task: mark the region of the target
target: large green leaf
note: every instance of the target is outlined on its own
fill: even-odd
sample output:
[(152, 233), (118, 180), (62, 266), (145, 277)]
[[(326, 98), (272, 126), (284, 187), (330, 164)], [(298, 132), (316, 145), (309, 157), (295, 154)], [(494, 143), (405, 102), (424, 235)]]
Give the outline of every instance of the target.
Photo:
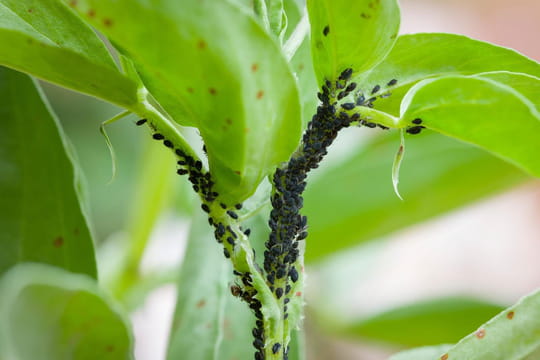
[(397, 37), (400, 21), (400, 10), (396, 0), (308, 0), (307, 5), (311, 26), (311, 40), (314, 63), (318, 81), (321, 85), (326, 79), (331, 80), (337, 79), (342, 71), (351, 67), (355, 73), (363, 72), (371, 68), (381, 61), (391, 49)]
[(370, 339), (399, 345), (410, 346), (432, 345), (444, 343), (454, 343), (486, 321), (504, 309), (505, 307), (470, 298), (459, 297), (455, 298), (444, 298), (425, 301), (392, 309), (357, 322), (347, 324), (337, 330), (344, 335)]
[(0, 0), (0, 64), (28, 73), (57, 84), (104, 99), (122, 106), (129, 106), (137, 101), (135, 83), (128, 79), (119, 72), (113, 60), (104, 45), (91, 28), (80, 19), (65, 5), (59, 0)]
[(190, 234), (187, 248), (179, 279), (178, 298), (172, 327), (167, 360), (189, 359), (212, 360), (247, 359), (252, 358), (255, 350), (251, 345), (252, 339), (251, 332), (255, 319), (251, 314), (247, 305), (231, 295), (230, 286), (232, 282), (232, 269), (223, 256), (220, 246), (214, 241), (211, 229), (208, 225), (204, 216), (196, 215)]
[[(411, 124), (414, 119), (421, 118), (423, 126), (453, 137), (478, 145), (511, 162), (535, 176), (540, 176), (540, 114), (536, 105), (525, 96), (511, 87), (487, 78), (459, 76), (449, 76), (436, 79), (424, 80), (413, 87), (403, 100), (400, 121)], [(540, 84), (540, 79), (515, 74), (519, 81), (526, 81), (530, 86), (531, 97), (537, 95)]]
[(127, 321), (114, 307), (100, 290), (94, 280), (84, 275), (75, 274), (44, 264), (25, 263), (18, 265), (4, 274), (0, 281), (0, 359), (11, 360), (75, 360), (108, 359), (113, 360), (132, 359), (132, 338)]
[(511, 307), (506, 309), (482, 326), (476, 331), (463, 339), (442, 356), (449, 360), (462, 359), (487, 360), (519, 360), (524, 358), (540, 347), (540, 291), (536, 291), (522, 299)]
[(2, 130), (0, 134), (0, 213), (0, 274), (16, 263), (28, 261), (48, 263), (72, 271), (96, 277), (96, 267), (92, 239), (79, 200), (77, 189), (79, 185), (70, 155), (66, 151), (66, 141), (58, 122), (51, 112), (35, 83), (27, 76), (12, 70), (0, 67), (0, 118), (2, 122)]
[[(134, 62), (146, 86), (176, 122), (197, 127), (206, 145), (211, 171), (216, 181), (216, 189), (228, 203), (238, 202), (252, 194), (259, 183), (279, 162), (286, 160), (297, 146), (300, 134), (301, 113), (296, 82), (278, 45), (251, 16), (227, 1), (169, 0), (154, 1), (150, 6), (147, 1), (82, 0), (77, 2), (77, 8), (82, 15), (91, 10), (97, 14), (91, 21), (115, 42)], [(104, 25), (104, 18), (110, 22), (110, 26)], [(145, 26), (140, 26), (143, 17)]]
[[(540, 77), (540, 64), (513, 50), (472, 39), (461, 35), (438, 33), (424, 33), (422, 34), (404, 35), (399, 37), (386, 59), (368, 73), (355, 79), (364, 92), (369, 93), (374, 86), (380, 85), (383, 91), (389, 89), (393, 96), (378, 99), (375, 103), (375, 108), (398, 116), (401, 100), (408, 90), (416, 83), (421, 80), (437, 76), (454, 74), (469, 75), (483, 72), (500, 71), (509, 71), (529, 74)], [(386, 86), (391, 79), (397, 79), (397, 84), (393, 86)]]
[(524, 175), (512, 166), (480, 150), (432, 132), (426, 132), (408, 139), (403, 163), (401, 167), (400, 188), (404, 201), (399, 200), (393, 191), (391, 175), (393, 158), (399, 146), (399, 134), (387, 134), (371, 142), (346, 160), (331, 166), (323, 173), (311, 179), (305, 195), (305, 211), (310, 223), (306, 261), (311, 262), (337, 251), (390, 233), (406, 226), (431, 218), (512, 186), (526, 179)]

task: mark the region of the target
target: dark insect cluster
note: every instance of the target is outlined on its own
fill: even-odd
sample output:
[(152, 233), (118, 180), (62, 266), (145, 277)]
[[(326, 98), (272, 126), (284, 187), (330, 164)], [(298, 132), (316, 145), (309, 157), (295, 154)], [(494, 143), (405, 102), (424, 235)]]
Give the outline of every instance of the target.
[(413, 120), (412, 123), (416, 125), (408, 127), (407, 126), (406, 131), (407, 133), (412, 135), (419, 134), (425, 127), (419, 124), (422, 124), (422, 120), (419, 118), (417, 118)]

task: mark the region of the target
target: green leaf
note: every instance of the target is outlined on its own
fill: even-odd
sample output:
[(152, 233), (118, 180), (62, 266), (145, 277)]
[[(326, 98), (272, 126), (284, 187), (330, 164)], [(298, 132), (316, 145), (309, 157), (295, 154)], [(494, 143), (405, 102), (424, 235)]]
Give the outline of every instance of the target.
[(15, 71), (0, 67), (0, 117), (2, 121), (2, 130), (0, 134), (0, 222), (0, 274), (17, 263), (27, 261), (47, 263), (72, 271), (96, 277), (96, 267), (92, 240), (77, 191), (79, 187), (77, 173), (67, 148), (67, 141), (57, 120), (52, 113), (41, 92), (29, 77)]
[[(286, 160), (297, 146), (300, 134), (301, 113), (296, 83), (278, 44), (272, 39), (252, 16), (226, 1), (164, 0), (148, 5), (146, 1), (80, 0), (76, 6), (83, 15), (92, 9), (97, 15), (91, 21), (115, 42), (134, 62), (146, 86), (175, 121), (183, 125), (197, 126), (206, 145), (211, 172), (216, 180), (215, 190), (230, 203), (239, 202), (253, 193), (260, 182), (279, 162)], [(110, 20), (110, 27), (103, 24), (104, 18)], [(145, 19), (142, 27), (140, 17)]]
[[(449, 76), (443, 78), (424, 80), (413, 87), (403, 100), (401, 122), (411, 124), (412, 120), (421, 117), (423, 126), (439, 132), (477, 145), (509, 161), (533, 175), (540, 177), (540, 140), (540, 114), (535, 105), (520, 93), (507, 85), (483, 78), (476, 78), (461, 76)], [(538, 89), (539, 80), (530, 77), (530, 83)]]
[(344, 0), (308, 0), (307, 4), (311, 25), (311, 39), (313, 59), (319, 84), (323, 83), (326, 79), (331, 80), (337, 79), (342, 71), (351, 67), (355, 73), (361, 73), (371, 68), (383, 60), (392, 47), (397, 37), (400, 21), (400, 10), (396, 0), (358, 0), (354, 1)]
[[(403, 97), (414, 84), (421, 80), (438, 76), (455, 74), (464, 75), (495, 71), (509, 71), (530, 74), (540, 78), (540, 64), (513, 50), (469, 38), (461, 35), (438, 33), (423, 33), (417, 34), (400, 36), (385, 60), (369, 72), (355, 79), (364, 93), (368, 94), (375, 85), (380, 85), (382, 89), (380, 93), (390, 91), (392, 96), (385, 98), (379, 98), (375, 103), (375, 108), (395, 115), (399, 115), (400, 104)], [(393, 86), (386, 85), (392, 79), (397, 79), (397, 84)]]
[(422, 347), (401, 352), (390, 357), (388, 360), (438, 360), (438, 357), (446, 351), (452, 346), (450, 345), (440, 345), (436, 346)]
[(350, 324), (345, 324), (343, 328), (338, 331), (344, 335), (370, 339), (398, 345), (411, 346), (434, 345), (444, 343), (455, 343), (466, 334), (471, 332), (480, 325), (504, 309), (504, 307), (476, 299), (461, 297), (451, 297), (424, 301), (399, 307)]
[(205, 217), (199, 214), (195, 218), (189, 237), (188, 245), (182, 266), (179, 280), (178, 297), (172, 328), (167, 359), (171, 360), (184, 359), (216, 360), (243, 359), (252, 358), (255, 351), (251, 345), (252, 340), (251, 331), (255, 321), (249, 310), (247, 305), (231, 295), (230, 288), (232, 284), (232, 269), (224, 257), (219, 245), (214, 241), (212, 232), (206, 221)]
[(519, 300), (515, 305), (506, 309), (482, 326), (478, 330), (464, 338), (446, 353), (449, 360), (456, 359), (493, 360), (521, 360), (540, 347), (540, 291), (537, 291)]
[(402, 228), (434, 217), (517, 184), (526, 178), (520, 171), (483, 151), (432, 132), (426, 132), (407, 140), (407, 153), (401, 166), (400, 192), (405, 201), (399, 200), (393, 191), (391, 177), (393, 159), (399, 144), (399, 134), (395, 132), (370, 142), (344, 161), (333, 164), (322, 173), (310, 180), (305, 195), (305, 212), (309, 219), (309, 249), (306, 253), (306, 262), (312, 262), (341, 249), (383, 236)]
[(0, 358), (12, 360), (33, 360), (37, 358), (44, 360), (71, 360), (108, 359), (112, 360), (125, 359), (132, 359), (132, 338), (127, 320), (120, 314), (100, 290), (94, 280), (84, 275), (74, 274), (48, 265), (27, 263), (18, 265), (4, 274), (0, 281), (0, 354)]
[(68, 7), (58, 0), (0, 0), (0, 64), (28, 73), (65, 87), (104, 99), (122, 106), (129, 106), (137, 101), (137, 89), (135, 83), (124, 76), (119, 72), (112, 58), (104, 45), (91, 28), (75, 15)]

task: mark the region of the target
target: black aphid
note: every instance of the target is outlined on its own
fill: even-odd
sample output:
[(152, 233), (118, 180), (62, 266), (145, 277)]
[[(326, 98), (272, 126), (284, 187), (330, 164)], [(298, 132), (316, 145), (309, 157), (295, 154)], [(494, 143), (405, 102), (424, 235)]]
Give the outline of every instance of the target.
[(208, 206), (208, 205), (203, 203), (201, 206), (202, 210), (208, 213), (210, 212), (210, 210)]
[(275, 343), (272, 348), (272, 350), (273, 354), (277, 354), (279, 351), (281, 347), (281, 344), (279, 343)]
[(173, 148), (173, 143), (169, 140), (165, 139), (167, 140), (163, 140), (165, 141), (163, 142), (165, 146), (169, 148)]
[(262, 352), (259, 351), (255, 353), (255, 360), (264, 360), (264, 356)]
[(289, 275), (292, 281), (295, 282), (298, 280), (299, 276), (299, 275), (295, 267), (294, 266), (290, 268)]
[(242, 205), (243, 204), (239, 203), (235, 205), (235, 208), (238, 210), (242, 209)]
[(194, 165), (196, 169), (200, 171), (202, 168), (202, 162), (198, 160), (194, 163), (196, 164)]
[(376, 93), (380, 90), (380, 86), (378, 85), (377, 85), (372, 89), (371, 93), (372, 95)]
[(224, 248), (224, 255), (226, 258), (230, 258), (230, 254), (228, 250), (229, 249)]
[(279, 300), (283, 295), (283, 289), (281, 288), (277, 288), (275, 291), (276, 296)]
[(234, 212), (230, 210), (227, 210), (227, 214), (232, 218), (234, 219), (238, 219), (238, 215)]
[(256, 337), (253, 343), (254, 347), (257, 349), (263, 349), (264, 347), (264, 343), (261, 339), (257, 338)]
[(422, 126), (414, 126), (406, 129), (406, 132), (413, 135), (415, 134), (419, 134), (424, 127)]
[(220, 206), (224, 209), (228, 208), (227, 207), (224, 203), (220, 203)]
[(339, 80), (343, 80), (345, 81), (349, 80), (353, 72), (353, 70), (352, 68), (348, 68), (344, 70), (343, 71), (339, 76)]
[(245, 236), (249, 236), (251, 232), (251, 228), (250, 230), (249, 228), (244, 231)]
[(323, 31), (323, 35), (326, 36), (328, 35), (330, 31), (330, 27), (328, 25), (324, 27)]
[(418, 118), (417, 118), (413, 120), (412, 119), (412, 123), (416, 124), (418, 125), (422, 123), (422, 119)]
[(345, 103), (341, 105), (342, 108), (346, 110), (350, 110), (354, 109), (356, 105), (353, 103)]
[(347, 86), (345, 90), (346, 92), (350, 92), (356, 89), (357, 85), (357, 83), (353, 82), (351, 83)]
[(394, 79), (390, 80), (387, 84), (387, 86), (392, 86), (397, 84), (397, 79)]
[(188, 174), (188, 171), (184, 169), (178, 169), (177, 172), (178, 175), (183, 175)]
[(156, 133), (152, 135), (153, 139), (158, 140), (163, 140), (165, 138), (164, 135), (163, 135), (159, 133)]
[(233, 238), (231, 237), (227, 237), (227, 239), (226, 239), (229, 244), (233, 246), (235, 245), (235, 242)]
[(147, 119), (141, 119), (137, 121), (136, 124), (138, 126), (140, 126), (146, 123), (147, 121)]

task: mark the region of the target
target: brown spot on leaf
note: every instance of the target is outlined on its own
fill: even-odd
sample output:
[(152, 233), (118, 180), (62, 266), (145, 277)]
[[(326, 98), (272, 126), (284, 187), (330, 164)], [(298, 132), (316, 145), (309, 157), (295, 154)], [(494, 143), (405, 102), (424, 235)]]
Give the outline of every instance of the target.
[(447, 360), (449, 357), (449, 355), (447, 354), (443, 354), (445, 355), (442, 355), (440, 359), (443, 360)]
[(302, 292), (299, 291), (294, 294), (298, 297), (302, 296)]
[(71, 0), (69, 3), (70, 6), (73, 7), (77, 6), (77, 1), (75, 0)]
[(475, 332), (475, 336), (479, 339), (483, 339), (484, 338), (486, 333), (485, 329), (479, 329), (479, 330)]
[(196, 307), (200, 309), (201, 308), (202, 308), (206, 305), (206, 301), (203, 299), (201, 299), (196, 305)]
[(371, 17), (371, 15), (365, 13), (361, 13), (361, 14), (360, 16), (365, 19), (370, 19)]
[(232, 120), (230, 118), (226, 118), (225, 121), (227, 125), (231, 125), (232, 124)]
[(94, 18), (96, 14), (95, 10), (93, 9), (89, 9), (87, 13), (88, 16), (92, 18)]
[(211, 95), (215, 95), (217, 94), (217, 90), (214, 88), (209, 88), (209, 90), (208, 90)]
[(194, 91), (194, 89), (190, 87), (188, 87), (187, 90), (188, 93), (193, 93)]
[(302, 71), (304, 68), (305, 67), (303, 63), (302, 63), (298, 65), (298, 71)]
[(197, 47), (202, 50), (203, 49), (205, 49), (207, 45), (205, 41), (203, 40), (199, 40), (197, 44)]
[(114, 352), (115, 348), (113, 345), (109, 345), (105, 348), (106, 352)]
[(111, 27), (113, 25), (113, 21), (112, 20), (108, 18), (104, 18), (103, 21), (104, 26), (107, 27)]
[(59, 236), (58, 237), (54, 239), (53, 244), (54, 247), (59, 248), (63, 246), (64, 242), (64, 241), (63, 237)]
[(241, 175), (241, 172), (237, 170), (233, 172), (236, 173), (234, 174)]
[(261, 99), (262, 99), (264, 95), (264, 91), (260, 90), (257, 93), (256, 98), (260, 100)]
[(255, 64), (252, 64), (251, 69), (252, 72), (257, 72), (259, 68), (259, 65), (257, 63), (253, 63)]
[(512, 320), (515, 314), (515, 312), (513, 311), (511, 311), (507, 313), (506, 317), (510, 320)]
[(34, 10), (31, 8), (30, 7), (27, 11), (30, 13), (33, 13)]

